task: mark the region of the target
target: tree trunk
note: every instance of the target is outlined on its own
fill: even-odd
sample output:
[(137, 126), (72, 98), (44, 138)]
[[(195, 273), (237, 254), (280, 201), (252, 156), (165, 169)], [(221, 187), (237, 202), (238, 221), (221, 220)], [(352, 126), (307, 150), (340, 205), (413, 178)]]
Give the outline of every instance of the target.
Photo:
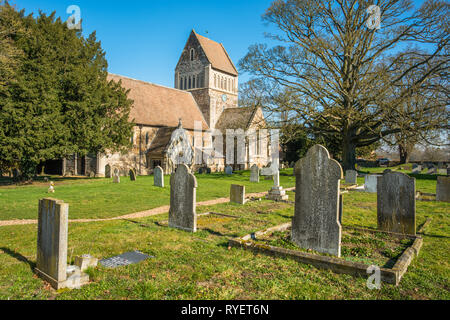
[(410, 154), (408, 149), (407, 146), (403, 145), (404, 144), (399, 144), (398, 146), (400, 162), (399, 164), (405, 164), (410, 161), (409, 160)]
[(343, 139), (342, 158), (342, 163), (344, 174), (346, 170), (355, 170), (356, 160), (356, 148), (355, 144), (350, 142), (349, 139)]

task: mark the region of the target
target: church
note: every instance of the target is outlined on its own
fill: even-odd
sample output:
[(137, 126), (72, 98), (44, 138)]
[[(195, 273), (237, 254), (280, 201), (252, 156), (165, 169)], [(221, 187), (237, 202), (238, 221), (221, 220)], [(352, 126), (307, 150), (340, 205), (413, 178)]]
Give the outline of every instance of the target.
[[(227, 129), (254, 130), (258, 138), (258, 132), (265, 127), (264, 115), (260, 108), (247, 108), (238, 106), (238, 72), (223, 45), (198, 34), (192, 30), (175, 69), (174, 88), (167, 87), (134, 79), (119, 75), (109, 74), (108, 79), (117, 82), (121, 81), (122, 87), (130, 90), (128, 97), (134, 101), (130, 114), (130, 121), (135, 123), (132, 140), (133, 145), (127, 154), (100, 154), (80, 157), (73, 155), (62, 160), (53, 160), (50, 166), (46, 165), (45, 173), (68, 175), (110, 176), (112, 170), (118, 170), (121, 175), (126, 175), (131, 168), (139, 175), (151, 174), (156, 166), (161, 166), (167, 175), (175, 169), (172, 156), (184, 144), (183, 148), (192, 150), (192, 160), (205, 146), (205, 141), (194, 143), (194, 129), (198, 130), (200, 124), (202, 133), (201, 137), (208, 132), (220, 130), (223, 134), (224, 152), (200, 164), (186, 163), (194, 172), (204, 169), (211, 172), (223, 171), (226, 165), (225, 158), (225, 134)], [(252, 144), (245, 140), (245, 160), (238, 164), (234, 161), (233, 169), (237, 170), (248, 169), (253, 163), (263, 167), (269, 162), (270, 152), (261, 139), (256, 138), (256, 143)], [(252, 157), (248, 156), (250, 147), (254, 148)], [(183, 134), (174, 134), (182, 129)]]

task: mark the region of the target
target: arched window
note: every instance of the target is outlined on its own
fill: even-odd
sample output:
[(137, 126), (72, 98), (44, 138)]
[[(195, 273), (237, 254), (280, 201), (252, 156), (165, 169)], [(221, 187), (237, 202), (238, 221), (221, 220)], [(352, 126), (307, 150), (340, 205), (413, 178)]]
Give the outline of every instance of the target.
[(149, 143), (149, 132), (147, 132), (146, 135), (146, 145), (150, 144)]
[(193, 61), (194, 60), (195, 52), (195, 51), (192, 47), (190, 50), (190, 61)]
[(181, 76), (179, 79), (179, 89), (181, 89), (182, 91), (183, 87), (183, 79)]
[(214, 87), (217, 87), (217, 77), (215, 73), (214, 76)]
[(189, 77), (188, 88), (189, 89), (191, 89), (192, 82), (191, 77)]
[(186, 90), (187, 88), (187, 77), (184, 77), (184, 85), (183, 90)]

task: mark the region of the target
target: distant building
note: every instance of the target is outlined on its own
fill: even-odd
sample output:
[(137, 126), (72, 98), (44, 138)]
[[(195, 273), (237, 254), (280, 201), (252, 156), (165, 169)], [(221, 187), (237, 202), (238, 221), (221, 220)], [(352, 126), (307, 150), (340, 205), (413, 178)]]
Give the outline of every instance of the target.
[[(132, 167), (141, 175), (150, 174), (155, 166), (161, 166), (167, 174), (172, 173), (175, 167), (170, 158), (179, 142), (194, 145), (194, 121), (201, 122), (203, 132), (219, 129), (225, 135), (227, 129), (252, 129), (256, 131), (265, 126), (264, 115), (260, 108), (252, 109), (238, 107), (238, 72), (223, 45), (198, 34), (193, 30), (190, 35), (175, 69), (175, 88), (170, 88), (113, 74), (107, 78), (116, 82), (121, 81), (123, 87), (130, 90), (129, 98), (134, 101), (129, 119), (135, 123), (132, 149), (126, 154), (113, 154), (91, 155), (84, 157), (70, 156), (63, 160), (48, 161), (46, 165), (46, 173), (69, 175), (89, 175), (104, 176), (106, 165), (116, 168), (124, 175)], [(261, 147), (261, 140), (258, 138), (254, 152), (256, 156), (250, 164), (248, 148), (250, 144), (246, 140), (244, 165), (234, 165), (234, 169), (247, 169), (255, 163), (264, 167), (269, 161), (269, 148)], [(209, 167), (212, 172), (223, 171), (225, 167), (224, 158), (213, 158), (210, 162), (199, 165), (192, 165), (191, 169), (196, 170), (202, 167)], [(184, 141), (182, 137), (172, 135), (180, 125), (185, 130), (189, 141)], [(193, 149), (194, 155), (200, 151)], [(226, 145), (224, 136), (224, 150)]]

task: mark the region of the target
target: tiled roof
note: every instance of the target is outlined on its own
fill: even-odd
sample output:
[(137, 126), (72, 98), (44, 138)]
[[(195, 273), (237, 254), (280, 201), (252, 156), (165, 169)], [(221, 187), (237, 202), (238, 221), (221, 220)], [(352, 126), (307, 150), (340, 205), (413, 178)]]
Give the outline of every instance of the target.
[(238, 72), (231, 59), (222, 44), (216, 42), (210, 39), (200, 35), (193, 31), (201, 45), (207, 57), (213, 68), (237, 76)]
[(221, 115), (217, 122), (215, 127), (223, 131), (227, 129), (242, 129), (247, 130), (250, 125), (256, 110), (255, 108), (245, 107), (241, 107), (237, 108), (229, 108), (224, 110)]
[(158, 85), (113, 74), (109, 74), (108, 79), (117, 82), (122, 81), (122, 87), (130, 90), (128, 97), (134, 101), (130, 114), (130, 121), (133, 121), (137, 124), (152, 126), (170, 127), (174, 128), (178, 127), (180, 117), (184, 128), (194, 130), (194, 121), (198, 121), (202, 122), (204, 131), (209, 128), (194, 98), (191, 93)]

